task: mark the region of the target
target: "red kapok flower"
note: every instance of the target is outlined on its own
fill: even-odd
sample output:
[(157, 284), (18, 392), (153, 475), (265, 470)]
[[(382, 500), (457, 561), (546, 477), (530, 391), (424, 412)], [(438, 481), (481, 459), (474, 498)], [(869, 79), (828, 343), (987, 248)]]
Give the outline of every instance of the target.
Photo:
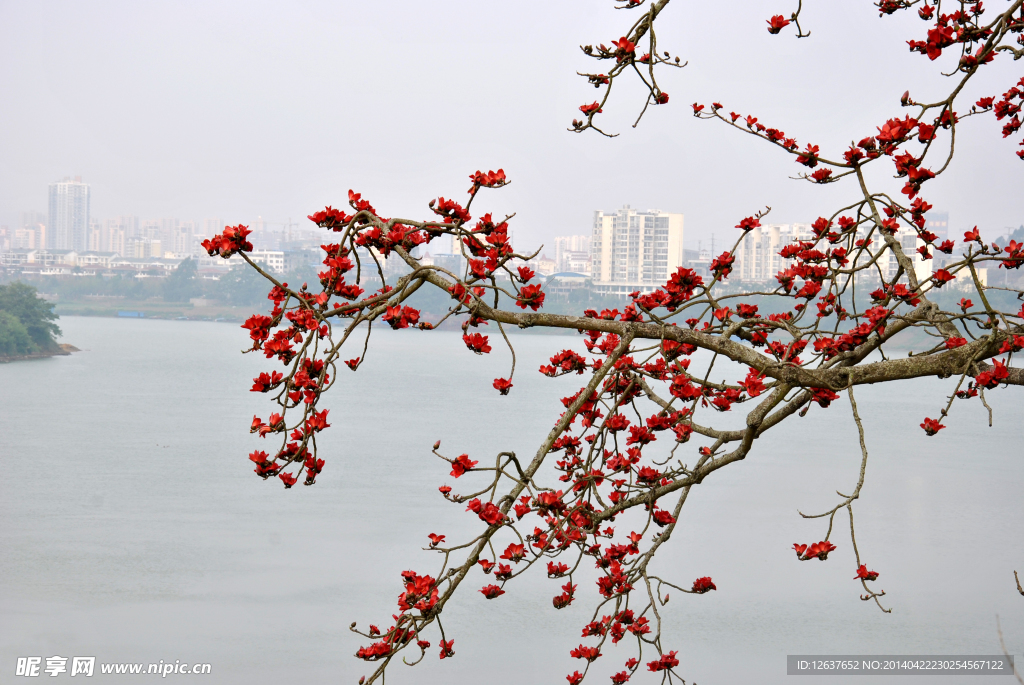
[(592, 662), (601, 656), (600, 650), (596, 647), (589, 647), (581, 645), (570, 651), (570, 656), (574, 658), (585, 659), (589, 662)]
[(457, 478), (467, 471), (472, 469), (479, 462), (470, 460), (467, 454), (462, 454), (452, 462), (452, 470), (450, 474), (454, 477)]
[(774, 15), (766, 22), (769, 24), (768, 29), (769, 33), (773, 34), (777, 34), (785, 27), (790, 24), (790, 21), (785, 19), (783, 15)]
[(863, 580), (872, 581), (876, 580), (879, 575), (876, 571), (868, 571), (866, 565), (860, 565), (857, 570), (857, 574), (853, 579), (859, 579)]
[(692, 592), (702, 594), (717, 589), (715, 585), (712, 581), (711, 577), (700, 577), (695, 580), (692, 587)]
[(483, 587), (480, 591), (487, 599), (493, 599), (505, 593), (498, 585), (491, 584)]
[(920, 425), (925, 431), (928, 436), (932, 436), (945, 427), (937, 420), (929, 418), (925, 418), (924, 422)]

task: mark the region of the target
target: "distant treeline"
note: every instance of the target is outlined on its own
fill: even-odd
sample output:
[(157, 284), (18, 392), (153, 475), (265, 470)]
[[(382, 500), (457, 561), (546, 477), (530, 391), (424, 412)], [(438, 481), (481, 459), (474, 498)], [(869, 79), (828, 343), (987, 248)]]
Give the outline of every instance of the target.
[[(187, 259), (165, 278), (135, 278), (128, 276), (35, 276), (28, 282), (36, 288), (20, 283), (0, 287), (30, 290), (38, 304), (35, 308), (52, 318), (44, 320), (59, 334), (56, 326), (49, 322), (56, 318), (48, 304), (35, 297), (35, 288), (63, 302), (83, 301), (92, 296), (123, 298), (134, 303), (149, 300), (187, 304), (191, 298), (204, 298), (220, 304), (239, 307), (254, 311), (269, 311), (272, 305), (266, 298), (271, 285), (252, 269), (235, 269), (215, 280), (200, 278), (194, 260)], [(585, 310), (624, 310), (630, 300), (624, 296), (601, 295), (582, 287), (566, 293), (549, 292), (543, 310), (552, 313), (582, 315)], [(789, 298), (750, 294), (760, 289), (773, 290), (776, 283), (760, 285), (727, 281), (717, 289), (723, 306), (735, 308), (737, 303), (757, 304), (762, 316), (787, 310), (793, 305)], [(453, 302), (448, 294), (435, 288), (421, 288), (405, 303), (421, 310), (426, 320), (437, 319), (443, 316)], [(304, 265), (293, 271), (276, 277), (295, 288), (307, 282), (313, 290), (319, 285), (317, 271), (312, 265)], [(964, 292), (948, 288), (929, 294), (944, 310), (957, 311), (960, 297), (979, 299), (974, 289)], [(843, 306), (850, 311), (862, 312), (873, 305), (868, 292), (876, 285), (857, 287), (855, 302), (850, 291), (843, 294)], [(17, 353), (5, 352), (4, 348), (24, 348), (25, 336), (13, 331), (14, 323), (3, 323), (0, 355)], [(41, 350), (53, 341), (34, 318), (23, 325), (34, 345)], [(1006, 291), (989, 291), (988, 298), (1012, 306), (1013, 294)], [(1008, 275), (1003, 269), (990, 269), (990, 285), (1003, 285)], [(502, 308), (516, 309), (513, 301), (503, 295), (498, 302)], [(707, 313), (694, 311), (677, 318), (681, 321)], [(370, 292), (380, 287), (380, 281), (363, 285)], [(397, 278), (387, 279), (392, 284)]]
[(0, 357), (21, 356), (50, 352), (58, 348), (56, 337), (61, 335), (60, 328), (54, 323), (58, 318), (52, 309), (52, 305), (38, 296), (35, 288), (20, 282), (16, 282), (6, 285), (0, 285)]
[[(188, 303), (191, 298), (205, 298), (229, 305), (252, 307), (266, 305), (270, 284), (251, 269), (236, 269), (215, 280), (199, 278), (195, 261), (187, 259), (165, 278), (135, 278), (131, 276), (76, 275), (70, 276), (18, 276), (45, 294), (52, 295), (59, 301), (80, 301), (90, 296), (117, 297), (132, 301), (159, 300), (169, 303)], [(317, 272), (311, 266), (305, 266), (279, 277), (296, 286), (308, 281), (313, 287), (317, 282)]]

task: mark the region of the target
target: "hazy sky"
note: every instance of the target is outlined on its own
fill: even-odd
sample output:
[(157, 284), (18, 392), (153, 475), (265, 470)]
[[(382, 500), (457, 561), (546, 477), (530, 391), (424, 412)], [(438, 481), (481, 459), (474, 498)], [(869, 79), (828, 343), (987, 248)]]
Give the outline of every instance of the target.
[[(686, 69), (665, 71), (659, 79), (672, 102), (649, 111), (637, 130), (629, 127), (643, 102), (638, 89), (617, 87), (604, 125), (622, 135), (612, 140), (565, 131), (580, 106), (598, 93), (574, 72), (593, 68), (577, 46), (617, 39), (637, 14), (615, 10), (610, 0), (539, 2), (68, 2), (0, 0), (0, 223), (15, 226), (22, 211), (45, 211), (47, 183), (77, 174), (92, 185), (92, 215), (101, 218), (129, 212), (143, 217), (220, 218), (227, 222), (300, 220), (325, 204), (343, 205), (349, 187), (363, 192), (384, 216), (427, 218), (426, 202), (438, 195), (464, 197), (470, 171), (503, 167), (514, 183), (506, 189), (488, 192), (475, 209), (518, 213), (513, 225), (518, 244), (529, 248), (556, 235), (588, 232), (592, 210), (630, 204), (686, 214), (686, 241), (735, 238), (738, 219), (771, 204), (773, 221), (809, 221), (856, 196), (850, 184), (820, 187), (787, 178), (803, 169), (788, 156), (716, 122), (695, 121), (689, 103), (715, 100), (837, 156), (850, 140), (869, 135), (888, 117), (902, 114), (898, 98), (907, 87), (918, 100), (939, 99), (951, 82), (937, 73), (954, 65), (953, 53), (932, 62), (907, 50), (906, 39), (923, 37), (927, 26), (912, 14), (881, 18), (870, 2), (808, 2), (803, 21), (813, 36), (797, 41), (789, 29), (774, 37), (765, 30), (768, 15), (791, 12), (794, 2), (672, 3), (659, 22), (659, 47), (690, 61)], [(950, 213), (953, 229), (979, 224), (992, 237), (1024, 222), (1023, 164), (1013, 153), (1019, 141), (1001, 139), (1000, 126), (991, 114), (966, 121), (958, 131), (958, 154), (948, 174), (926, 185), (925, 197)], [(980, 96), (1005, 92), (1021, 75), (1021, 65), (1002, 55), (964, 93), (963, 111)], [(878, 188), (899, 193), (888, 164), (874, 178)]]

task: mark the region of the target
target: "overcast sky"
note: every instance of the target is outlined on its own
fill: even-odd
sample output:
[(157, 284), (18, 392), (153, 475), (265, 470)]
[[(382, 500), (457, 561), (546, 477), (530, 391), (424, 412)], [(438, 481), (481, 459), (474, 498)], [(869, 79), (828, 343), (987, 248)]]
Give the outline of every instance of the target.
[[(342, 205), (349, 187), (362, 192), (384, 216), (427, 218), (426, 202), (437, 195), (464, 197), (470, 171), (503, 167), (513, 182), (509, 188), (485, 193), (475, 211), (518, 212), (513, 224), (517, 244), (530, 248), (559, 235), (588, 232), (593, 209), (630, 205), (686, 214), (686, 242), (735, 238), (738, 219), (771, 204), (773, 221), (810, 221), (856, 196), (849, 183), (823, 187), (788, 179), (803, 168), (773, 148), (715, 122), (695, 121), (689, 103), (716, 100), (837, 156), (850, 140), (873, 134), (887, 117), (902, 114), (898, 98), (907, 87), (919, 101), (942, 98), (951, 81), (937, 74), (955, 64), (953, 53), (932, 62), (907, 50), (906, 39), (923, 37), (927, 26), (911, 13), (881, 18), (870, 2), (807, 2), (803, 22), (813, 36), (797, 41), (789, 29), (774, 37), (765, 30), (768, 15), (791, 12), (794, 2), (672, 3), (659, 21), (659, 47), (690, 61), (688, 67), (659, 76), (671, 103), (649, 111), (637, 130), (629, 127), (643, 102), (638, 89), (617, 87), (604, 125), (622, 134), (613, 140), (565, 131), (580, 106), (598, 93), (574, 72), (593, 69), (577, 46), (619, 38), (637, 14), (613, 9), (611, 0), (559, 0), (555, 2), (146, 2), (0, 1), (0, 223), (15, 227), (22, 211), (45, 211), (48, 183), (77, 174), (92, 186), (92, 216), (220, 218), (229, 223), (298, 221), (325, 204)], [(967, 121), (958, 131), (958, 154), (948, 174), (926, 185), (925, 197), (950, 213), (954, 230), (978, 224), (991, 238), (1024, 222), (1024, 164), (1013, 153), (1019, 140), (1002, 140), (999, 125), (991, 114)], [(1002, 55), (964, 93), (963, 111), (980, 96), (1004, 92), (1021, 76), (1021, 65)], [(899, 193), (889, 165), (873, 177), (877, 188)]]

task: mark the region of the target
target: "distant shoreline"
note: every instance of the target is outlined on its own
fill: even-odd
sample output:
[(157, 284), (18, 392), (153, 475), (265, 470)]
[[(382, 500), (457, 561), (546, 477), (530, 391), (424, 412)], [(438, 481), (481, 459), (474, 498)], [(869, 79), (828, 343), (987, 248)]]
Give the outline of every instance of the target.
[(56, 356), (68, 356), (74, 352), (82, 351), (70, 344), (58, 344), (57, 348), (48, 351), (40, 352), (28, 355), (18, 355), (6, 356), (0, 355), (0, 363), (9, 363), (19, 361), (48, 358)]

